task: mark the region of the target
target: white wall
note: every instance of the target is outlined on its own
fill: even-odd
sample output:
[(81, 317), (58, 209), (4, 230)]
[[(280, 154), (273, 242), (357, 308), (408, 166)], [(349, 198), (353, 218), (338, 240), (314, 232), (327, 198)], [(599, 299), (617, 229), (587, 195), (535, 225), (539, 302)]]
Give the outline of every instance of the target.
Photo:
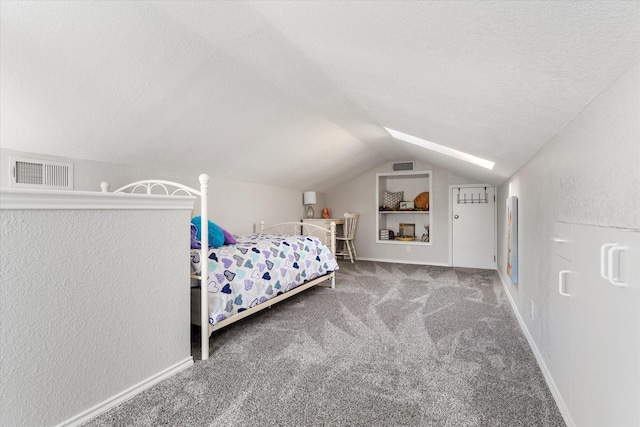
[[(304, 208), (302, 204), (302, 191), (245, 182), (242, 181), (242, 164), (239, 162), (237, 175), (233, 177), (218, 178), (214, 165), (210, 170), (194, 171), (191, 175), (165, 170), (155, 170), (131, 166), (51, 156), (0, 149), (0, 187), (10, 187), (10, 169), (9, 157), (14, 156), (66, 162), (72, 162), (74, 166), (74, 189), (85, 191), (100, 191), (100, 182), (105, 181), (110, 183), (111, 191), (131, 182), (146, 179), (161, 179), (175, 181), (199, 190), (198, 176), (202, 173), (208, 173), (211, 177), (209, 188), (209, 216), (212, 221), (236, 234), (252, 232), (255, 224), (262, 220), (269, 224), (286, 221), (298, 221), (304, 216)], [(318, 192), (318, 204), (315, 209), (316, 217), (320, 217), (322, 207), (324, 203), (324, 194)]]
[[(551, 326), (549, 309), (550, 293), (558, 289), (547, 284), (550, 270), (552, 229), (555, 221), (640, 229), (640, 65), (636, 64), (590, 103), (565, 129), (548, 143), (530, 161), (498, 189), (498, 240), (499, 270), (518, 311), (542, 358), (547, 364), (555, 356), (550, 350), (547, 337), (554, 333)], [(506, 198), (517, 195), (519, 206), (519, 284), (512, 284), (506, 272)], [(530, 300), (535, 304), (535, 319), (529, 315)]]
[[(0, 390), (0, 424), (4, 426), (49, 426), (80, 419), (99, 405), (98, 413), (116, 403), (115, 399), (132, 388), (140, 391), (155, 381), (192, 365), (190, 337), (189, 296), (188, 230), (192, 200), (167, 207), (147, 206), (143, 209), (127, 210), (119, 206), (111, 209), (97, 209), (85, 204), (72, 209), (69, 200), (57, 201), (63, 192), (46, 192), (57, 194), (49, 199), (58, 204), (59, 209), (13, 209), (4, 194), (0, 218), (1, 333)], [(23, 200), (34, 201), (34, 194), (25, 194)], [(98, 195), (100, 199), (117, 198), (112, 195)]]
[(416, 162), (414, 169), (418, 171), (430, 170), (433, 172), (432, 179), (432, 192), (430, 196), (432, 223), (430, 234), (432, 245), (428, 246), (411, 245), (411, 253), (405, 253), (405, 245), (394, 245), (375, 242), (378, 232), (376, 228), (376, 217), (378, 210), (376, 203), (376, 174), (382, 172), (392, 172), (392, 161), (380, 165), (339, 186), (327, 191), (327, 203), (331, 209), (334, 217), (341, 216), (346, 212), (356, 212), (360, 214), (356, 235), (356, 245), (359, 258), (363, 259), (437, 265), (450, 265), (449, 185), (468, 184), (479, 184), (473, 180), (457, 175), (450, 171), (427, 163)]

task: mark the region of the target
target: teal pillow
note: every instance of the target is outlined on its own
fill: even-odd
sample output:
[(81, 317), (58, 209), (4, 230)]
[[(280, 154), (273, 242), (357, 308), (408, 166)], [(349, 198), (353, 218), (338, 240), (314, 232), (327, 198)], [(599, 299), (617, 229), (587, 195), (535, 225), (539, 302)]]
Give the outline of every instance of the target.
[[(223, 246), (225, 239), (224, 235), (221, 229), (217, 225), (210, 221), (208, 221), (208, 243), (210, 247), (217, 248)], [(190, 223), (194, 224), (197, 229), (196, 238), (201, 242), (201, 216), (193, 217)]]

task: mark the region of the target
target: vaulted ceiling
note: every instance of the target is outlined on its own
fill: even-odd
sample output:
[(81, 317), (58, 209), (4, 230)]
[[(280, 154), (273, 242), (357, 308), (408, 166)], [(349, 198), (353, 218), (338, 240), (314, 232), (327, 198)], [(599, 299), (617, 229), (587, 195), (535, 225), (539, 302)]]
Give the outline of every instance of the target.
[[(442, 166), (469, 177), (498, 185), (516, 171), (581, 111), (598, 94), (640, 58), (640, 2), (622, 1), (407, 1), (260, 1), (256, 2), (158, 1), (1, 1), (0, 6), (0, 144), (6, 149), (220, 176), (292, 188), (325, 190), (387, 160), (420, 160)], [(396, 129), (497, 163), (491, 171), (437, 154), (392, 138), (382, 127)]]

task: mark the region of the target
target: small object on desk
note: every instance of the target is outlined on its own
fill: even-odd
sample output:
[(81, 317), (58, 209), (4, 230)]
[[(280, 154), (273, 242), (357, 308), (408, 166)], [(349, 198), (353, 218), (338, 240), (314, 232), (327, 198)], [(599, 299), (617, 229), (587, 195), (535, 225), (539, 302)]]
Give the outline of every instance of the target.
[(305, 191), (303, 194), (303, 203), (306, 207), (306, 218), (314, 218), (315, 214), (313, 207), (316, 203), (316, 192), (314, 191)]
[(322, 216), (324, 219), (328, 219), (331, 218), (331, 212), (329, 208), (324, 208), (322, 212)]

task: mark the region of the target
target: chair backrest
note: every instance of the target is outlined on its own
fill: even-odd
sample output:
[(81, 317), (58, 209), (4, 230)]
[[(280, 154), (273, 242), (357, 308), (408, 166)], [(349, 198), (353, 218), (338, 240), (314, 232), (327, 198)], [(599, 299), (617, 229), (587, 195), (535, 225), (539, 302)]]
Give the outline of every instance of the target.
[(344, 213), (345, 220), (344, 229), (344, 236), (349, 239), (355, 239), (355, 234), (356, 228), (359, 215), (358, 213)]

